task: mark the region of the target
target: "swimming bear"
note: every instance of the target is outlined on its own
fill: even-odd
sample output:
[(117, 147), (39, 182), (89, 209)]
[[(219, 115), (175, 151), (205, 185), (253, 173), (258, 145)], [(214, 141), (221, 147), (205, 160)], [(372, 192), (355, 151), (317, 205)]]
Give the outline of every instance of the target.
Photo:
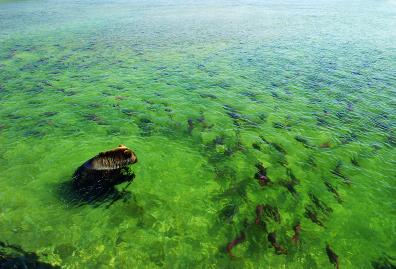
[(128, 166), (137, 162), (137, 158), (135, 153), (124, 145), (120, 145), (116, 148), (105, 152), (102, 152), (87, 161), (78, 168), (74, 173), (72, 180), (72, 185), (75, 189), (84, 191), (89, 190), (105, 190), (123, 182), (132, 181), (135, 175), (128, 169)]

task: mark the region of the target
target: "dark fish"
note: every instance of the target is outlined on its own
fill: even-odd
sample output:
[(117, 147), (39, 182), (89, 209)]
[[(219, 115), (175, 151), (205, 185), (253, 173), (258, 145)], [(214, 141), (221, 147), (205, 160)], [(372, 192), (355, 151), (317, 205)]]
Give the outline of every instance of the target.
[(300, 240), (301, 228), (301, 224), (298, 222), (295, 226), (294, 224), (293, 231), (294, 229), (294, 234), (292, 238), (292, 240), (294, 243), (298, 243)]
[(294, 189), (294, 184), (291, 182), (287, 182), (286, 181), (285, 186), (292, 195), (297, 195), (297, 192), (295, 188)]
[(319, 145), (321, 146), (318, 147), (323, 148), (330, 148), (331, 146), (332, 145), (328, 142), (325, 142)]
[[(375, 261), (371, 262), (372, 267), (375, 269), (396, 269), (396, 265), (392, 260), (390, 257), (384, 256), (386, 257), (381, 257), (381, 258)], [(394, 259), (393, 260), (394, 262)]]
[(214, 144), (217, 145), (223, 145), (224, 143), (224, 137), (222, 136), (216, 136), (216, 137), (213, 141)]
[(330, 262), (331, 263), (334, 265), (335, 265), (336, 269), (339, 269), (339, 262), (338, 255), (332, 250), (328, 244), (326, 246), (326, 252)]
[(279, 211), (277, 207), (274, 207), (270, 205), (264, 205), (263, 210), (264, 210), (264, 214), (268, 217), (274, 220), (275, 222), (280, 223), (281, 221), (281, 219)]
[(281, 154), (277, 157), (276, 162), (278, 163), (284, 167), (286, 168), (288, 166), (288, 162), (286, 157), (284, 156), (286, 155)]
[(283, 154), (286, 154), (286, 150), (279, 144), (272, 142), (269, 144), (273, 147), (279, 152)]
[(271, 182), (269, 178), (267, 177), (266, 168), (260, 163), (256, 164), (256, 166), (258, 170), (255, 175), (255, 179), (257, 179), (258, 180), (260, 185), (263, 186), (264, 186), (270, 183)]
[(284, 185), (287, 189), (292, 195), (297, 195), (297, 192), (294, 186), (296, 185), (293, 182), (289, 181), (285, 182), (284, 181)]
[(320, 117), (316, 117), (317, 121), (317, 125), (320, 126), (324, 126), (329, 125), (329, 122), (324, 119)]
[(259, 182), (260, 185), (263, 186), (267, 185), (270, 181), (266, 175), (262, 174), (259, 172), (258, 171), (255, 175), (255, 177)]
[(234, 112), (227, 112), (227, 116), (228, 115), (233, 119), (240, 119), (243, 117), (239, 114)]
[(293, 183), (298, 184), (299, 182), (299, 181), (295, 176), (290, 168), (287, 168), (287, 174), (289, 178), (290, 178)]
[(226, 104), (222, 106), (224, 107), (223, 108), (228, 111), (236, 111), (234, 108)]
[(349, 185), (351, 184), (351, 180), (341, 172), (342, 163), (343, 162), (339, 161), (336, 166), (331, 172), (333, 174), (341, 178), (342, 180), (343, 178), (343, 182)]
[(106, 122), (100, 117), (94, 114), (87, 114), (89, 115), (85, 115), (84, 118), (89, 121), (92, 121), (100, 125), (106, 125)]
[[(228, 105), (224, 105), (223, 108), (227, 111), (226, 114), (230, 117), (235, 120), (240, 119), (242, 119), (243, 118), (241, 114), (238, 113), (236, 109)], [(236, 123), (235, 121), (234, 123)]]
[(232, 257), (234, 257), (234, 254), (231, 252), (234, 247), (239, 244), (245, 241), (246, 237), (244, 232), (241, 232), (240, 235), (233, 240), (228, 244), (226, 249), (228, 254)]
[(315, 158), (313, 156), (309, 156), (307, 160), (307, 164), (310, 166), (315, 167), (317, 167), (317, 164)]
[(261, 173), (266, 175), (266, 168), (264, 167), (262, 163), (258, 163), (255, 165), (256, 167), (259, 171)]
[(261, 149), (260, 144), (256, 143), (252, 143), (252, 147), (255, 149), (260, 151)]
[(318, 219), (318, 217), (316, 213), (317, 212), (314, 212), (311, 208), (307, 207), (306, 206), (306, 210), (304, 215), (308, 218), (313, 222), (319, 225), (320, 226), (324, 227), (324, 225), (322, 221)]
[(220, 219), (228, 223), (232, 222), (233, 218), (237, 213), (238, 212), (238, 208), (236, 205), (232, 204), (225, 206), (220, 212)]
[(259, 225), (261, 221), (261, 217), (263, 214), (264, 210), (264, 206), (262, 205), (257, 205), (256, 208), (256, 215), (255, 224)]
[(392, 132), (391, 134), (389, 134), (386, 141), (388, 145), (392, 147), (396, 147), (396, 134), (395, 136)]
[(273, 127), (279, 129), (285, 129), (286, 127), (283, 123), (277, 122), (273, 122)]
[(257, 205), (256, 208), (256, 213), (255, 224), (261, 227), (265, 232), (267, 231), (267, 227), (265, 222), (262, 217), (264, 213), (264, 206), (262, 205)]
[(188, 125), (188, 133), (191, 134), (193, 129), (194, 129), (195, 125), (194, 127), (194, 123), (192, 119), (188, 119), (187, 121)]
[(216, 96), (212, 94), (203, 93), (199, 95), (203, 98), (216, 99), (217, 99), (217, 96)]
[(261, 140), (262, 138), (262, 141), (269, 145), (270, 145), (270, 142), (267, 140), (266, 140), (264, 136), (260, 135), (261, 136), (259, 136)]
[(342, 135), (340, 138), (341, 145), (342, 144), (347, 144), (352, 142), (356, 140), (357, 139), (357, 135), (354, 133), (349, 133)]
[(43, 117), (44, 116), (50, 117), (55, 115), (59, 113), (58, 112), (50, 111), (42, 113)]
[(329, 192), (333, 193), (334, 198), (340, 203), (342, 203), (342, 200), (339, 194), (335, 188), (336, 187), (332, 186), (330, 182), (325, 181), (324, 183), (327, 188)]
[(326, 214), (328, 214), (332, 212), (332, 208), (329, 207), (323, 202), (315, 195), (313, 193), (309, 193), (311, 200), (318, 209), (319, 209)]
[(348, 111), (352, 111), (353, 109), (353, 104), (350, 102), (348, 102), (347, 105), (347, 109)]
[(280, 98), (278, 94), (275, 92), (271, 92), (271, 95), (275, 98), (279, 99)]
[(267, 238), (268, 240), (274, 248), (277, 255), (283, 254), (287, 254), (287, 249), (280, 245), (277, 241), (275, 232), (272, 232), (268, 234)]
[(274, 232), (270, 232), (272, 233), (269, 233), (267, 237), (268, 241), (272, 244), (276, 243), (276, 234)]
[(205, 121), (205, 119), (204, 115), (201, 115), (201, 116), (197, 118), (197, 122), (202, 123), (206, 122)]
[(308, 140), (301, 136), (297, 135), (296, 137), (295, 135), (295, 140), (303, 144), (305, 146), (303, 147), (310, 148), (312, 147), (308, 141)]
[(296, 137), (295, 135), (295, 140), (304, 144), (308, 143), (307, 142), (307, 141), (304, 137), (297, 135)]
[(359, 167), (360, 166), (356, 158), (354, 157), (352, 157), (351, 160), (351, 162), (354, 166)]

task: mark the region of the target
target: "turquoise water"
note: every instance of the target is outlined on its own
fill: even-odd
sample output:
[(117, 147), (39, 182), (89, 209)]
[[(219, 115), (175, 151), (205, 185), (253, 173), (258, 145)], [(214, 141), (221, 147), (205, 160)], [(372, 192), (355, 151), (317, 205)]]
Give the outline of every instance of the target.
[[(0, 240), (0, 253), (12, 251), (13, 244), (28, 252), (34, 252), (41, 262), (68, 268), (334, 268), (326, 253), (326, 243), (337, 254), (340, 268), (389, 268), (396, 263), (395, 185), (396, 167), (395, 99), (396, 73), (396, 1), (199, 1), (3, 1), (0, 5)], [(131, 167), (137, 177), (131, 185), (121, 184), (116, 187), (123, 196), (119, 199), (109, 198), (95, 203), (76, 203), (64, 188), (78, 166), (99, 152), (113, 148), (123, 143), (136, 152), (139, 162)], [(262, 215), (256, 225), (256, 206), (265, 204), (274, 207), (280, 218)], [(265, 166), (271, 183), (261, 187), (255, 176), (259, 161)], [(287, 254), (277, 255), (267, 237), (272, 231)], [(246, 238), (227, 254), (227, 245), (242, 234)], [(293, 243), (294, 227), (299, 222), (301, 226), (300, 240)]]

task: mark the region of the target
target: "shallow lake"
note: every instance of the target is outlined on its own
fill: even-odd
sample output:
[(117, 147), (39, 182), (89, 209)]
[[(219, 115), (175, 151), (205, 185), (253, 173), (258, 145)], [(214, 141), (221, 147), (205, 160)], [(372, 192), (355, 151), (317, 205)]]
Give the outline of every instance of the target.
[[(396, 261), (396, 202), (395, 198), (396, 154), (396, 0), (331, 1), (327, 0), (212, 1), (38, 0), (15, 1), (0, 0), (0, 263), (5, 255), (33, 257), (43, 263), (70, 268), (335, 268), (329, 256), (337, 255), (340, 268), (394, 268)], [(99, 201), (76, 201), (66, 187), (76, 168), (99, 152), (113, 148), (123, 143), (136, 152), (139, 161), (131, 167), (136, 176), (133, 183), (116, 185), (116, 194)]]

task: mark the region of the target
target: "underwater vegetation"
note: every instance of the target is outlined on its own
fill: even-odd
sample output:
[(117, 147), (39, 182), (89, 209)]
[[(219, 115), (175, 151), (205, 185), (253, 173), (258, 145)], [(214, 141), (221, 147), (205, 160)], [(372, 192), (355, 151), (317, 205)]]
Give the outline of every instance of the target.
[[(395, 268), (394, 178), (396, 174), (394, 92), (395, 86), (395, 7), (391, 1), (268, 1), (257, 3), (235, 2), (121, 1), (72, 1), (63, 2), (8, 1), (0, 3), (0, 229), (0, 253), (2, 265), (82, 268)], [(96, 154), (120, 143), (130, 146), (134, 152), (122, 147), (101, 154)]]

